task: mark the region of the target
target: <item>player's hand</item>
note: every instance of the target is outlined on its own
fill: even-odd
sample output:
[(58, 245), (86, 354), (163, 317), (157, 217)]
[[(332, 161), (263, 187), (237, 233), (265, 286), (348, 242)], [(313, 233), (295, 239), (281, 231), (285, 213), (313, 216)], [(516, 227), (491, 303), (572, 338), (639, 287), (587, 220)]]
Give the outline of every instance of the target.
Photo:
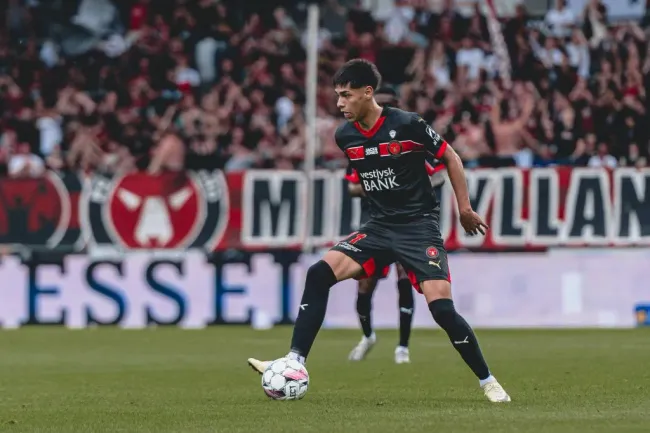
[(479, 215), (471, 209), (467, 209), (460, 212), (460, 220), (461, 224), (465, 231), (467, 235), (473, 236), (479, 234), (485, 235), (486, 232), (489, 228)]

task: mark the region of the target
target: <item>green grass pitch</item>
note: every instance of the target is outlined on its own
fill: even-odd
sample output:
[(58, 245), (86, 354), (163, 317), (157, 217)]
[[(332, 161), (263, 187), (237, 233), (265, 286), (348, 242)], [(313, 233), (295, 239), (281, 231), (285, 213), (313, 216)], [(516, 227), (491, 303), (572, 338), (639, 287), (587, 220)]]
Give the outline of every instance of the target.
[(311, 380), (310, 390), (304, 400), (296, 402), (271, 402), (261, 391), (260, 378), (246, 365), (246, 357), (274, 358), (282, 356), (288, 347), (291, 329), (287, 327), (262, 332), (242, 327), (217, 327), (204, 330), (155, 329), (138, 331), (113, 329), (71, 330), (56, 328), (32, 328), (0, 332), (0, 432), (115, 433), (120, 432), (185, 433), (204, 432), (245, 433), (302, 432), (354, 433), (481, 432), (650, 432), (650, 329), (631, 330), (479, 331), (478, 335), (491, 368), (514, 400), (508, 405), (490, 404), (483, 396), (474, 377), (440, 331), (414, 331), (410, 365), (394, 365), (392, 357), (397, 335), (396, 331), (380, 331), (378, 344), (365, 362), (352, 364), (345, 358), (360, 336), (359, 331), (321, 331), (308, 364)]

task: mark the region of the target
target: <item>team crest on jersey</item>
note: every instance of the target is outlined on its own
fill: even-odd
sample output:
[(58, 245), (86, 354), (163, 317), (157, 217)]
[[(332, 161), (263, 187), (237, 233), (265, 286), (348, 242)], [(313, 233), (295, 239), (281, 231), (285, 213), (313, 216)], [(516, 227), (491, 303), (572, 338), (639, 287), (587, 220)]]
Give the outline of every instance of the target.
[(439, 254), (437, 248), (432, 246), (432, 247), (427, 248), (426, 253), (426, 255), (430, 258), (437, 258)]
[(390, 154), (396, 157), (399, 156), (402, 152), (402, 145), (400, 142), (396, 141), (391, 141), (388, 146), (388, 150)]
[(228, 217), (228, 193), (226, 181), (222, 173), (218, 172), (210, 173), (166, 173), (160, 176), (151, 176), (145, 173), (136, 173), (113, 179), (100, 176), (95, 177), (92, 182), (91, 190), (84, 201), (86, 216), (82, 220), (87, 225), (96, 245), (112, 245), (124, 249), (183, 249), (195, 247), (209, 250), (214, 249), (224, 235)]

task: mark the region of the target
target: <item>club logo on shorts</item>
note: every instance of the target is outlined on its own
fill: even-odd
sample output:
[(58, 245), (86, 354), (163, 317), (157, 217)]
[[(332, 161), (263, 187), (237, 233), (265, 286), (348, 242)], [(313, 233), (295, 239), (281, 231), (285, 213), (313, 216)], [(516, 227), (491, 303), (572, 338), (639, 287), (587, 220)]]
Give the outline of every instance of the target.
[(435, 247), (428, 247), (426, 251), (426, 255), (430, 258), (437, 258), (439, 254), (437, 248)]
[(399, 156), (402, 152), (402, 144), (397, 141), (393, 141), (389, 143), (388, 148), (389, 153), (394, 156)]

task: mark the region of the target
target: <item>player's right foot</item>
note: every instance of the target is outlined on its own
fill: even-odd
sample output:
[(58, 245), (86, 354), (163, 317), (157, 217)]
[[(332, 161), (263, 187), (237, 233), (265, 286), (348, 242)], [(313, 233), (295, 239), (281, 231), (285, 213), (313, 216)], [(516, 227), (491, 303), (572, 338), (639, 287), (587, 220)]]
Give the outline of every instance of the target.
[(249, 358), (247, 361), (250, 367), (255, 371), (262, 375), (268, 366), (269, 364), (270, 366), (271, 361), (261, 361), (254, 358)]
[(348, 359), (351, 361), (360, 361), (364, 359), (372, 348), (376, 342), (376, 336), (373, 332), (370, 337), (362, 337), (361, 341), (357, 345), (350, 353)]
[(403, 364), (410, 363), (410, 358), (409, 349), (406, 347), (401, 346), (397, 346), (395, 350), (395, 363), (398, 364)]
[(482, 388), (486, 397), (492, 402), (510, 402), (511, 400), (510, 396), (506, 392), (500, 384), (496, 380), (483, 384)]

